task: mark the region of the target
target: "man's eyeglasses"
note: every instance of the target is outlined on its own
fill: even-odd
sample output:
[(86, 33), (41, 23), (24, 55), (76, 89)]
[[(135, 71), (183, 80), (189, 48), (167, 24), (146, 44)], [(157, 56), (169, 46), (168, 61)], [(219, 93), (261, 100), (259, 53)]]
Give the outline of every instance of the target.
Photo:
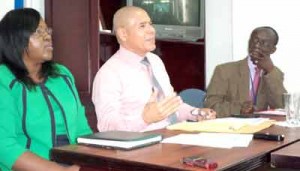
[(53, 29), (52, 28), (40, 29), (42, 28), (37, 28), (35, 32), (34, 31), (33, 36), (35, 36), (39, 38), (44, 38), (46, 34), (51, 36), (53, 32)]
[(273, 44), (268, 41), (260, 40), (259, 38), (255, 38), (254, 37), (253, 42), (255, 45), (258, 44), (262, 47), (265, 48), (269, 48), (275, 45), (273, 45)]

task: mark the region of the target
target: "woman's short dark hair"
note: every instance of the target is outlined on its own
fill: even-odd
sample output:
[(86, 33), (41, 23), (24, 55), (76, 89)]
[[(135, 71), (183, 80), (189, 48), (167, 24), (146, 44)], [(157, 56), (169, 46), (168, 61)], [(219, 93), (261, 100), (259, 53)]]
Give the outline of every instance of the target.
[[(3, 18), (0, 22), (0, 63), (5, 64), (12, 72), (18, 80), (22, 81), (25, 85), (32, 88), (35, 84), (32, 79), (28, 75), (28, 71), (24, 63), (23, 59), (23, 55), (27, 50), (30, 36), (35, 32), (38, 27), (39, 23), (41, 19), (39, 12), (34, 9), (30, 8), (25, 8), (21, 9), (17, 9), (9, 11)], [(56, 72), (51, 61), (49, 61), (42, 64), (41, 76), (45, 78), (45, 77), (56, 74)]]

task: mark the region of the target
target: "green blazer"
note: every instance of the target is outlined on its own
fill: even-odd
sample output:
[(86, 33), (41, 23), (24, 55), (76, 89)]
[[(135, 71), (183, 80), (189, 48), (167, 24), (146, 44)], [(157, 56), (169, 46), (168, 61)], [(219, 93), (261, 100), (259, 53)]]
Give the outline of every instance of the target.
[[(248, 65), (247, 58), (239, 61), (226, 63), (224, 64), (218, 65), (215, 69), (213, 76), (207, 89), (207, 95), (203, 106), (214, 109), (217, 113), (217, 117), (224, 117), (228, 116), (232, 114), (239, 114), (241, 107), (242, 103), (249, 100), (249, 87), (250, 83), (249, 78), (249, 74), (250, 74)], [(257, 110), (265, 110), (269, 108), (283, 108), (283, 93), (287, 92), (284, 87), (283, 82), (284, 74), (276, 66), (271, 72), (267, 74), (262, 76), (260, 81), (257, 98), (257, 105), (256, 103)]]
[[(65, 134), (67, 135), (71, 144), (76, 143), (76, 139), (78, 136), (92, 133), (87, 121), (84, 108), (80, 101), (75, 85), (73, 76), (72, 75), (67, 68), (61, 65), (55, 65), (59, 73), (58, 77), (48, 77), (44, 83), (37, 85), (35, 89), (29, 89), (13, 75), (11, 71), (3, 63), (0, 67), (0, 97), (0, 148), (0, 170), (4, 171), (11, 170), (12, 167), (17, 159), (26, 151), (30, 151), (45, 159), (49, 159), (50, 150), (54, 145), (56, 141), (57, 126), (56, 123), (64, 123), (66, 132)], [(58, 110), (61, 117), (54, 118), (56, 115)]]

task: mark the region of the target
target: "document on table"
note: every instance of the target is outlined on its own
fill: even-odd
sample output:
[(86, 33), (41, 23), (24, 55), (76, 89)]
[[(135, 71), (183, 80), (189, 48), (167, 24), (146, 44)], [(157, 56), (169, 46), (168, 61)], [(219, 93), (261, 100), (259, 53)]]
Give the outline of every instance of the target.
[(219, 118), (215, 119), (196, 122), (183, 122), (174, 124), (167, 127), (167, 129), (172, 130), (192, 131), (207, 132), (231, 133), (240, 133), (249, 134), (257, 132), (261, 130), (269, 127), (275, 123), (275, 121), (267, 118), (234, 118), (230, 117), (228, 118)]
[(284, 127), (288, 127), (292, 128), (296, 127), (300, 127), (300, 125), (296, 125), (290, 124), (286, 121), (279, 121), (274, 124), (280, 126)]
[(256, 112), (253, 113), (255, 114), (265, 115), (263, 114), (267, 115), (274, 115), (285, 116), (286, 114), (285, 110), (283, 109), (271, 109), (273, 110), (268, 110)]
[(168, 143), (179, 144), (190, 145), (203, 146), (221, 148), (243, 147), (247, 147), (251, 141), (253, 137), (253, 134), (240, 134), (220, 133), (201, 133), (197, 134), (181, 134), (167, 138), (166, 138), (161, 142), (164, 143)]

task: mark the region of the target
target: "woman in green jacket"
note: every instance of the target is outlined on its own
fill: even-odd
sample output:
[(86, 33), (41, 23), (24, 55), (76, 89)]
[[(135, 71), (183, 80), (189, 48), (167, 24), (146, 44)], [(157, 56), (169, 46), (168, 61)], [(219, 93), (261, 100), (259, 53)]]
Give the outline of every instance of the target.
[(52, 30), (48, 28), (45, 22), (37, 11), (29, 8), (19, 9), (8, 12), (0, 22), (0, 170), (44, 171), (51, 170), (59, 171), (68, 170), (72, 171), (79, 170), (77, 165), (65, 166), (49, 161), (49, 153), (51, 148), (57, 146), (76, 143), (76, 138), (81, 135), (92, 133), (85, 116), (84, 108), (81, 103), (74, 82), (74, 78), (68, 69), (61, 65), (52, 62), (52, 55), (53, 51), (51, 34)]

